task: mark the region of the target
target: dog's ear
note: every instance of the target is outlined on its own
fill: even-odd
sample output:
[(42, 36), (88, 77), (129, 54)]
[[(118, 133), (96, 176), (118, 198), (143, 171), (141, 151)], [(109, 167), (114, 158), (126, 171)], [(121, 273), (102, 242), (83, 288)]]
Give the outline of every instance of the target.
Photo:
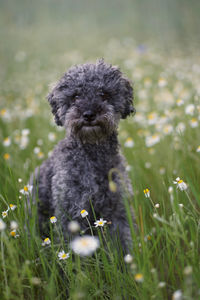
[(68, 100), (67, 102), (67, 96), (65, 90), (66, 92), (67, 88), (66, 82), (59, 81), (50, 92), (47, 97), (48, 100), (51, 106), (53, 115), (54, 115), (55, 121), (57, 125), (62, 126), (64, 125), (65, 117), (67, 111), (70, 105)]
[(133, 105), (133, 97), (134, 99), (133, 92), (133, 88), (130, 81), (129, 82), (128, 78), (122, 77), (122, 92), (124, 100), (124, 108), (121, 114), (123, 119), (127, 118), (127, 116), (128, 116), (135, 113), (135, 109)]

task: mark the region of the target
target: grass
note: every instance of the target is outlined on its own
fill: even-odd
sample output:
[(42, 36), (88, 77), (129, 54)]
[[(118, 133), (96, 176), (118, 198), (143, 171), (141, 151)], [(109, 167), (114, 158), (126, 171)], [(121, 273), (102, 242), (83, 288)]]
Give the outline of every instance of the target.
[[(80, 36), (80, 47), (76, 50), (65, 42), (66, 52), (42, 43), (41, 48), (37, 45), (38, 37), (34, 31), (32, 36), (25, 32), (20, 34), (21, 44), (14, 48), (14, 35), (11, 29), (9, 35), (13, 48), (4, 48), (4, 60), (1, 71), (0, 118), (1, 131), (0, 160), (1, 164), (0, 179), (0, 206), (1, 212), (5, 211), (10, 203), (17, 206), (15, 210), (9, 210), (8, 215), (3, 220), (7, 227), (1, 230), (1, 240), (0, 299), (66, 299), (66, 294), (69, 299), (170, 299), (180, 299), (177, 295), (179, 289), (183, 299), (196, 299), (200, 298), (199, 280), (200, 276), (199, 259), (200, 172), (199, 168), (200, 154), (197, 150), (200, 144), (199, 67), (199, 59), (195, 50), (187, 57), (179, 53), (163, 53), (157, 49), (149, 47), (139, 47), (131, 38), (103, 40), (98, 49), (93, 50), (83, 42), (84, 38)], [(97, 57), (105, 57), (106, 61), (119, 65), (129, 78), (134, 80), (136, 116), (120, 122), (119, 137), (123, 152), (127, 158), (128, 170), (134, 189), (134, 199), (124, 198), (128, 216), (131, 205), (134, 209), (139, 230), (137, 234), (132, 229), (133, 247), (131, 254), (133, 258), (131, 263), (125, 263), (122, 254), (112, 247), (111, 241), (107, 233), (108, 224), (103, 227), (103, 232), (98, 228), (100, 247), (93, 256), (82, 258), (72, 253), (68, 244), (57, 242), (56, 235), (62, 235), (59, 222), (53, 224), (50, 236), (51, 244), (43, 247), (36, 223), (37, 209), (32, 206), (32, 217), (27, 217), (26, 206), (26, 197), (19, 192), (27, 183), (31, 172), (45, 159), (58, 141), (65, 136), (65, 132), (54, 124), (45, 96), (50, 82), (54, 81), (72, 64), (90, 60), (95, 61)], [(187, 185), (187, 190), (181, 191), (173, 182), (179, 176)], [(16, 239), (10, 235), (10, 223), (13, 219), (18, 223)], [(58, 253), (63, 250), (71, 256), (65, 260), (58, 260)], [(146, 198), (143, 191), (147, 187), (150, 191), (150, 198)], [(105, 249), (102, 241), (105, 237), (108, 244)], [(46, 33), (50, 37), (52, 32)]]

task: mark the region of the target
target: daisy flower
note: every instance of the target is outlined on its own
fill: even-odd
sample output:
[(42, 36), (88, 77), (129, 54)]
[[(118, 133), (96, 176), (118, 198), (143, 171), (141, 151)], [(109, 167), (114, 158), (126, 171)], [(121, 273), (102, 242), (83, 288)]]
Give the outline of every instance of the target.
[(177, 106), (180, 106), (184, 104), (184, 103), (183, 99), (177, 99), (176, 102)]
[(143, 190), (145, 197), (148, 198), (150, 197), (150, 190), (147, 188)]
[(178, 290), (174, 292), (172, 296), (172, 300), (182, 300), (182, 297), (183, 295), (181, 290)]
[(13, 229), (10, 233), (11, 236), (15, 238), (19, 237), (19, 234), (16, 234), (16, 229)]
[(175, 179), (177, 180), (172, 182), (178, 186), (176, 187), (182, 191), (186, 190), (187, 188), (187, 184), (182, 180), (178, 177)]
[(2, 217), (5, 218), (8, 216), (8, 210), (2, 212)]
[(88, 212), (87, 211), (83, 209), (80, 213), (83, 219), (84, 218), (88, 215)]
[(42, 244), (42, 246), (48, 245), (51, 244), (51, 240), (47, 237), (48, 238), (45, 238)]
[(196, 118), (192, 118), (189, 122), (191, 127), (194, 128), (198, 127), (198, 120)]
[(10, 225), (11, 230), (16, 230), (18, 227), (18, 225), (16, 221), (12, 221), (11, 220)]
[(167, 82), (165, 78), (159, 78), (158, 82), (158, 86), (161, 87), (165, 87), (167, 84)]
[(6, 227), (6, 225), (4, 221), (0, 218), (0, 231), (3, 231)]
[(128, 148), (132, 148), (134, 146), (134, 142), (132, 138), (130, 137), (128, 138), (127, 139), (125, 142), (124, 146)]
[(69, 253), (65, 253), (65, 251), (63, 250), (59, 252), (58, 255), (59, 260), (64, 260), (69, 258), (70, 254)]
[(143, 282), (144, 281), (144, 277), (143, 276), (141, 273), (137, 273), (134, 277), (135, 281), (138, 282)]
[(3, 157), (4, 157), (5, 160), (9, 160), (10, 158), (10, 154), (6, 153), (5, 153)]
[(3, 144), (5, 147), (9, 147), (11, 144), (11, 139), (8, 137), (3, 140)]
[(159, 288), (164, 288), (166, 286), (166, 282), (159, 282), (158, 287)]
[(132, 255), (128, 254), (124, 256), (124, 259), (125, 263), (130, 264), (133, 260), (133, 259)]
[(108, 222), (105, 220), (102, 219), (104, 218), (100, 218), (100, 220), (98, 220), (95, 222), (94, 223), (95, 227), (100, 227), (98, 226), (102, 227)]
[(51, 216), (53, 217), (50, 217), (50, 222), (52, 223), (56, 223), (57, 222), (57, 218), (55, 216)]
[(20, 193), (24, 195), (28, 195), (32, 192), (33, 186), (28, 184), (29, 185), (24, 186), (24, 188), (22, 189), (20, 189)]
[(70, 246), (74, 252), (75, 253), (81, 256), (88, 256), (95, 252), (96, 250), (99, 246), (99, 240), (98, 238), (93, 236), (85, 235), (86, 236), (76, 238), (71, 242)]
[(56, 140), (56, 136), (55, 133), (51, 132), (48, 134), (48, 137), (49, 141), (54, 142)]
[(17, 206), (13, 204), (9, 204), (9, 208), (7, 209), (11, 209), (13, 212), (15, 210)]
[(72, 221), (74, 220), (70, 221), (68, 225), (68, 229), (71, 233), (75, 233), (79, 231), (80, 230), (80, 226), (78, 222), (76, 221)]
[(185, 109), (185, 113), (189, 115), (193, 115), (194, 113), (195, 108), (194, 104), (190, 104), (186, 106)]
[(157, 134), (153, 134), (155, 135), (149, 136), (146, 137), (145, 142), (147, 147), (151, 147), (160, 142), (160, 136)]

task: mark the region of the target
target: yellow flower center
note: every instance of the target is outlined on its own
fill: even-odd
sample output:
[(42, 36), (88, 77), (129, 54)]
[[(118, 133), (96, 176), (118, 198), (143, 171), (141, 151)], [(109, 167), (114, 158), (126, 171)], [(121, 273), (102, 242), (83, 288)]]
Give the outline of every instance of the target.
[(49, 219), (52, 220), (56, 219), (55, 218), (55, 216), (53, 216)]
[(99, 225), (102, 225), (103, 223), (103, 221), (99, 221)]
[(139, 280), (143, 279), (143, 275), (140, 273), (139, 273), (135, 275), (135, 280)]
[(3, 117), (5, 115), (6, 111), (6, 109), (2, 109), (1, 111), (0, 109), (0, 113)]
[(7, 160), (10, 158), (10, 155), (7, 153), (4, 154), (4, 159)]
[(183, 180), (179, 180), (178, 183), (179, 184), (183, 182)]
[(145, 194), (149, 192), (149, 189), (147, 188), (148, 189), (144, 189), (144, 192)]
[(192, 118), (191, 122), (193, 123), (197, 122), (197, 119), (196, 118)]
[(15, 206), (12, 204), (9, 205), (11, 209), (13, 207)]
[(132, 142), (132, 138), (129, 137), (129, 139), (128, 137), (126, 141), (128, 142)]
[(63, 253), (61, 257), (64, 258), (62, 259), (67, 258), (65, 257), (67, 256), (65, 252), (64, 255)]
[(3, 217), (4, 216), (7, 216), (7, 212), (2, 212)]
[(15, 237), (16, 236), (16, 232), (15, 231), (11, 231), (10, 234), (11, 236)]
[(88, 246), (88, 241), (84, 239), (81, 240), (81, 245), (84, 246)]
[(45, 238), (44, 241), (44, 242), (48, 242), (49, 240), (49, 238)]
[(149, 114), (148, 117), (149, 120), (151, 120), (155, 118), (155, 115), (153, 114)]
[(24, 191), (28, 192), (26, 191), (28, 191), (28, 187), (26, 186), (24, 186)]
[(81, 213), (82, 214), (86, 212), (86, 210), (82, 210)]

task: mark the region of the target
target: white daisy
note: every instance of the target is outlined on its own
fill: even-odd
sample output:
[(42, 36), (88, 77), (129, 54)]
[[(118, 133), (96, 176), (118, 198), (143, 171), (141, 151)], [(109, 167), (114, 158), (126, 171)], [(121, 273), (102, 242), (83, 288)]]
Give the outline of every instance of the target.
[(14, 211), (15, 210), (17, 206), (13, 204), (9, 204), (8, 210), (12, 209), (10, 210)]
[(143, 190), (145, 197), (148, 198), (150, 197), (150, 190), (147, 188)]
[(183, 180), (178, 177), (177, 177), (175, 181), (172, 182), (178, 186), (176, 187), (182, 191), (186, 190), (187, 189), (187, 185)]
[(42, 246), (48, 245), (51, 244), (51, 240), (47, 237), (48, 238), (45, 238), (42, 244)]
[(24, 195), (28, 195), (32, 192), (33, 186), (28, 184), (29, 185), (24, 186), (24, 188), (22, 189), (20, 189), (20, 193)]
[(76, 238), (71, 242), (70, 246), (75, 253), (81, 256), (88, 256), (92, 254), (99, 246), (99, 240), (98, 238), (93, 236), (85, 235), (86, 236)]
[(82, 210), (80, 213), (83, 219), (84, 218), (88, 215), (88, 213), (86, 210)]
[(160, 142), (160, 136), (157, 134), (153, 134), (155, 135), (149, 136), (146, 137), (145, 142), (147, 147), (151, 147)]
[(0, 231), (3, 231), (6, 227), (6, 225), (4, 221), (0, 218)]
[(100, 218), (100, 220), (98, 220), (95, 222), (94, 223), (95, 227), (100, 227), (98, 226), (102, 227), (108, 222), (105, 220), (102, 219), (104, 218)]
[(181, 290), (178, 290), (174, 292), (172, 296), (172, 300), (182, 300), (182, 297), (183, 295)]
[(124, 146), (128, 148), (132, 148), (134, 146), (134, 142), (132, 138), (130, 137), (126, 139)]
[(3, 144), (5, 147), (9, 147), (11, 145), (11, 141), (10, 137), (8, 137), (3, 140)]
[(125, 263), (130, 264), (133, 260), (133, 259), (132, 255), (128, 254), (124, 256), (124, 259)]
[(8, 210), (2, 212), (2, 217), (5, 218), (8, 216)]
[(70, 221), (68, 225), (68, 229), (71, 233), (75, 233), (79, 231), (80, 230), (80, 226), (78, 222), (76, 221), (72, 221), (74, 220)]
[(18, 227), (18, 223), (16, 221), (12, 221), (11, 220), (10, 225), (11, 230), (16, 230)]
[(69, 258), (70, 254), (69, 253), (65, 253), (65, 251), (63, 250), (59, 252), (58, 255), (59, 260), (64, 260)]
[(186, 106), (185, 109), (185, 113), (189, 115), (193, 115), (194, 113), (195, 108), (194, 104), (190, 104)]
[(55, 216), (51, 216), (53, 217), (50, 217), (50, 222), (52, 223), (56, 223), (57, 222), (57, 218)]

